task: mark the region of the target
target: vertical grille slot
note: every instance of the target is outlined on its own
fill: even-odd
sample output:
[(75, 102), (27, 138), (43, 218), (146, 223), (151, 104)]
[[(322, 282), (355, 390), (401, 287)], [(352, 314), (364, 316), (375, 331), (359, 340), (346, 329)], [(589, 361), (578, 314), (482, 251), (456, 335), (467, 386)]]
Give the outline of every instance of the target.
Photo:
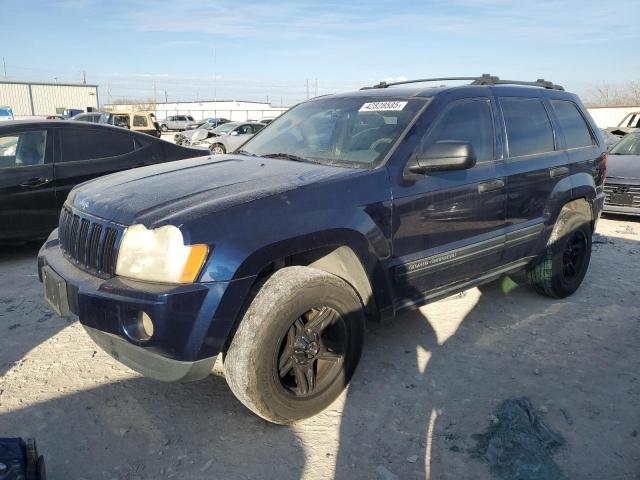
[(76, 258), (82, 263), (86, 265), (87, 263), (87, 245), (88, 235), (90, 223), (88, 219), (82, 219), (80, 224), (77, 255)]
[(106, 232), (105, 239), (103, 249), (103, 255), (102, 270), (106, 273), (112, 275), (115, 273), (115, 248), (117, 236), (117, 230), (107, 227)]
[(69, 249), (70, 254), (73, 258), (77, 259), (77, 251), (78, 243), (77, 245), (78, 235), (78, 231), (80, 220), (78, 215), (73, 215), (73, 219), (71, 229)]
[(92, 228), (91, 233), (88, 244), (88, 254), (87, 263), (89, 267), (93, 269), (98, 270), (99, 267), (98, 262), (99, 257), (98, 250), (102, 233), (102, 225), (95, 223)]

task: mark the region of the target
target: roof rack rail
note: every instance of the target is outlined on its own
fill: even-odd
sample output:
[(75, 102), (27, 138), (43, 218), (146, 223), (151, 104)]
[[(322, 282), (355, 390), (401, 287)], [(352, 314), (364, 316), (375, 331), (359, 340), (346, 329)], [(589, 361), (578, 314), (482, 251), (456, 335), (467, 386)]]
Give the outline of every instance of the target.
[(554, 83), (543, 79), (539, 79), (533, 82), (510, 80), (501, 80), (499, 77), (488, 74), (483, 74), (478, 77), (449, 77), (431, 78), (400, 81), (387, 83), (383, 81), (371, 87), (364, 87), (360, 90), (386, 88), (392, 86), (416, 83), (439, 81), (471, 81), (470, 85), (517, 85), (532, 86), (557, 90), (564, 90), (563, 86), (552, 84)]

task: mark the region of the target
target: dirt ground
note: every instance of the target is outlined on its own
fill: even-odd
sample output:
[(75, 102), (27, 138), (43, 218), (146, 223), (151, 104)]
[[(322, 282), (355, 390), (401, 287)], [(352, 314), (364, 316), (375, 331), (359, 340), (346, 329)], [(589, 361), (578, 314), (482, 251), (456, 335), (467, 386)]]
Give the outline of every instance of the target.
[(566, 300), (552, 300), (537, 295), (526, 286), (509, 290), (507, 282), (498, 282), (442, 300), (386, 324), (369, 325), (364, 356), (350, 388), (329, 409), (314, 418), (291, 427), (270, 425), (252, 414), (233, 398), (218, 366), (206, 381), (188, 384), (165, 384), (143, 378), (96, 349), (79, 325), (54, 316), (44, 304), (36, 274), (37, 246), (0, 249), (0, 436), (35, 436), (46, 459), (50, 479), (299, 479), (490, 479), (489, 467), (469, 454), (475, 443), (472, 435), (485, 430), (497, 405), (507, 398), (528, 397), (546, 423), (565, 438), (566, 444), (553, 459), (569, 479), (640, 479), (640, 221), (612, 216), (600, 221), (590, 269), (581, 290)]

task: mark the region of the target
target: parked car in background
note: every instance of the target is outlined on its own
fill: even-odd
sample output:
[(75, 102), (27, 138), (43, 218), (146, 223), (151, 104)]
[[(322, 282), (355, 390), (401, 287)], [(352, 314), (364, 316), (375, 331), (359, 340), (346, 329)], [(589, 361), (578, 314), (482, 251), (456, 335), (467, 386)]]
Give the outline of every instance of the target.
[(14, 120), (14, 115), (12, 110), (11, 107), (7, 106), (2, 106), (4, 107), (0, 107), (0, 122), (3, 121), (10, 121)]
[(605, 189), (606, 197), (604, 211), (621, 214), (640, 215), (640, 132), (633, 132), (624, 136), (609, 152), (609, 159), (607, 163), (607, 175), (605, 183)]
[(237, 123), (230, 122), (221, 126), (214, 130), (215, 136), (208, 138), (207, 141), (210, 145), (210, 151), (214, 154), (218, 154), (231, 153), (266, 126), (265, 124), (254, 122)]
[(87, 113), (81, 113), (71, 118), (71, 120), (79, 121), (83, 121), (93, 123), (100, 123), (100, 119), (102, 115), (102, 112), (89, 112)]
[(103, 113), (101, 114), (99, 123), (111, 125), (150, 135), (155, 137), (160, 138), (161, 134), (159, 124), (156, 122), (154, 113), (148, 112), (114, 112), (112, 113)]
[(615, 135), (622, 136), (632, 132), (640, 131), (640, 112), (633, 112), (626, 115), (620, 123), (616, 127), (612, 127), (605, 129)]
[[(237, 154), (138, 169), (83, 184), (71, 191), (58, 225), (39, 253), (38, 268), (45, 297), (59, 315), (78, 319), (93, 340), (113, 357), (149, 377), (167, 381), (207, 378), (220, 354), (229, 388), (246, 407), (268, 421), (286, 424), (317, 414), (333, 402), (347, 386), (357, 366), (363, 345), (366, 321), (390, 320), (403, 312), (508, 275), (526, 277), (539, 294), (562, 299), (576, 292), (586, 275), (591, 257), (592, 235), (602, 211), (607, 154), (601, 134), (578, 97), (549, 82), (509, 82), (484, 74), (469, 85), (433, 88), (417, 85), (381, 84), (358, 91), (316, 98), (297, 105), (244, 144)], [(101, 232), (94, 237), (85, 234), (88, 228)], [(96, 261), (95, 241), (103, 260)]]
[(198, 124), (191, 115), (176, 115), (174, 116), (170, 116), (159, 122), (160, 129), (164, 132), (171, 130), (184, 130), (191, 126)]
[(605, 141), (605, 144), (607, 147), (608, 150), (620, 141), (622, 137), (614, 134), (610, 132), (605, 129), (600, 129)]
[(56, 115), (49, 115), (45, 116), (45, 119), (48, 120), (66, 120), (66, 118), (62, 115), (54, 114)]
[(208, 138), (217, 136), (216, 131), (217, 127), (207, 122), (204, 122), (194, 129), (189, 129), (179, 132), (174, 135), (174, 142), (178, 145), (194, 145), (203, 144)]
[(186, 130), (198, 128), (206, 124), (214, 128), (218, 126), (229, 122), (230, 120), (222, 118), (211, 117), (213, 118), (206, 118), (201, 121), (191, 125), (187, 126)]
[(81, 113), (84, 113), (84, 110), (80, 109), (72, 108), (68, 108), (70, 109), (65, 109), (62, 116), (66, 119), (70, 119), (75, 116)]
[(69, 121), (17, 121), (0, 125), (0, 226), (0, 240), (5, 241), (34, 239), (46, 237), (57, 224), (60, 209), (72, 187), (88, 180), (117, 171), (203, 155), (203, 151), (181, 147), (143, 134), (106, 125)]
[(274, 121), (277, 117), (264, 117), (258, 121), (260, 122), (258, 123), (262, 123), (266, 125), (267, 125)]

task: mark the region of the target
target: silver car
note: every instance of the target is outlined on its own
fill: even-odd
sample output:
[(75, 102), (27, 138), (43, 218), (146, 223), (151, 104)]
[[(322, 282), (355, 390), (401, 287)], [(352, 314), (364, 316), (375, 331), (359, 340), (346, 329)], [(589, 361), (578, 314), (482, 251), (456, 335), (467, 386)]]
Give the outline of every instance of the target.
[(206, 140), (210, 143), (210, 151), (214, 154), (221, 154), (233, 152), (250, 138), (267, 125), (255, 122), (249, 122), (241, 123), (231, 122), (222, 125), (213, 130), (216, 135)]
[(164, 132), (171, 130), (184, 130), (188, 128), (188, 127), (197, 123), (192, 116), (186, 115), (176, 115), (165, 118), (163, 121), (159, 122), (161, 130)]

